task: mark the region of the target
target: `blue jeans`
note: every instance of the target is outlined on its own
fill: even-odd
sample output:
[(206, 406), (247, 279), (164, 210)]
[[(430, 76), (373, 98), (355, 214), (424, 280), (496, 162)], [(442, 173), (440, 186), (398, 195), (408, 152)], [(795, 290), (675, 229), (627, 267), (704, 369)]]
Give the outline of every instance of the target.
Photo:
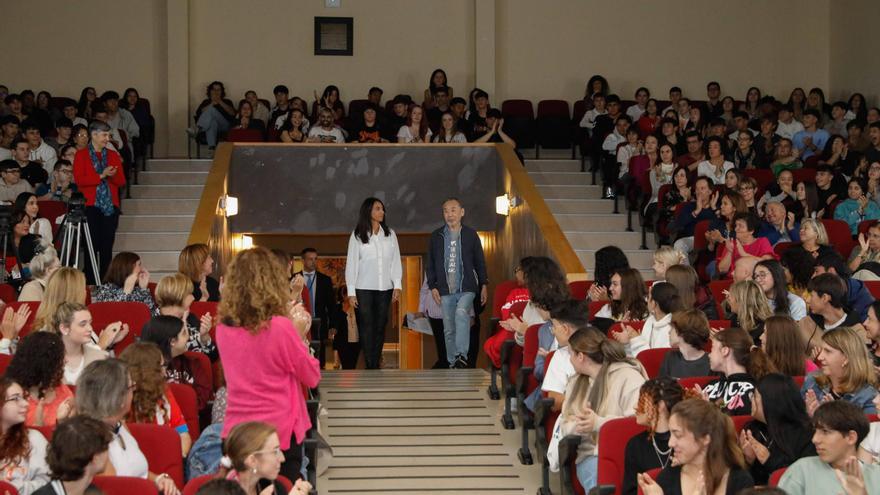
[(597, 478), (598, 456), (588, 456), (576, 465), (576, 473), (579, 481), (584, 489), (585, 492), (589, 492), (597, 483)]
[(198, 128), (205, 132), (206, 140), (207, 144), (212, 147), (216, 146), (220, 134), (225, 133), (230, 129), (230, 125), (228, 121), (217, 109), (212, 106), (206, 106), (203, 110), (198, 119), (197, 124)]
[(444, 331), (447, 359), (451, 366), (455, 363), (456, 357), (462, 356), (466, 359), (468, 354), (470, 338), (470, 313), (475, 296), (474, 292), (459, 292), (459, 293), (441, 296), (441, 308), (443, 316)]

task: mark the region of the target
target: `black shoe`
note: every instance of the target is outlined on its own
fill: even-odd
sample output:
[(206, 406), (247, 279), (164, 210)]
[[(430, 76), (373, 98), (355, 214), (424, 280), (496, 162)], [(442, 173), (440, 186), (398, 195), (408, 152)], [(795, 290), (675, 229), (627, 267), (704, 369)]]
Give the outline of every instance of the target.
[(463, 369), (467, 368), (467, 362), (466, 358), (462, 356), (458, 356), (453, 364), (451, 368), (454, 369)]
[(448, 363), (444, 360), (439, 360), (438, 358), (438, 360), (432, 367), (432, 369), (448, 369), (449, 367)]

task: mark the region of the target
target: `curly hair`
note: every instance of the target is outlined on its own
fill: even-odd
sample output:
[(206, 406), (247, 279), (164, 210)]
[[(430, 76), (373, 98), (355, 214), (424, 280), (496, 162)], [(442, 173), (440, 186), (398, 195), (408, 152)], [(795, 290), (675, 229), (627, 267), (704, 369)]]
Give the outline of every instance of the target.
[(595, 256), (595, 262), (594, 283), (599, 286), (607, 288), (610, 287), (610, 281), (613, 274), (618, 270), (630, 267), (628, 260), (624, 252), (618, 246), (605, 246), (596, 251)]
[(229, 264), (225, 278), (225, 282), (218, 310), (220, 321), (225, 325), (245, 328), (254, 333), (259, 332), (273, 316), (286, 315), (291, 298), (290, 286), (284, 275), (285, 268), (281, 266), (274, 255), (267, 248), (255, 247), (238, 253)]
[(162, 352), (156, 344), (149, 342), (138, 342), (129, 346), (120, 354), (119, 358), (128, 365), (132, 381), (136, 384), (133, 394), (132, 405), (130, 413), (130, 420), (134, 422), (147, 423), (153, 423), (156, 419), (157, 404), (161, 403), (163, 399), (166, 385), (166, 378), (162, 367), (163, 359)]
[(791, 278), (790, 283), (798, 292), (802, 292), (806, 290), (813, 275), (816, 260), (810, 253), (800, 246), (794, 246), (782, 252), (780, 262), (787, 271)]
[(549, 310), (566, 301), (570, 298), (570, 292), (565, 275), (557, 263), (546, 257), (531, 257), (528, 262), (521, 264), (526, 285), (529, 291), (532, 303), (545, 310)]
[(38, 391), (37, 398), (43, 399), (48, 391), (62, 384), (64, 368), (65, 348), (60, 334), (45, 332), (35, 332), (28, 335), (21, 340), (17, 349), (6, 372), (6, 376), (20, 385), (26, 390), (36, 387)]
[[(17, 465), (24, 459), (30, 455), (30, 446), (28, 436), (28, 430), (24, 423), (20, 423), (10, 427), (0, 438), (0, 465), (5, 466), (12, 466)], [(4, 401), (8, 401), (7, 394), (10, 387), (17, 383), (8, 377), (0, 377), (0, 396)]]
[(699, 395), (693, 389), (684, 389), (676, 378), (669, 377), (656, 377), (647, 381), (641, 386), (639, 400), (637, 408), (642, 411), (648, 416), (650, 424), (646, 426), (650, 436), (653, 436), (660, 418), (658, 412), (659, 403), (663, 402), (669, 412), (679, 402), (685, 399), (692, 398), (699, 398)]

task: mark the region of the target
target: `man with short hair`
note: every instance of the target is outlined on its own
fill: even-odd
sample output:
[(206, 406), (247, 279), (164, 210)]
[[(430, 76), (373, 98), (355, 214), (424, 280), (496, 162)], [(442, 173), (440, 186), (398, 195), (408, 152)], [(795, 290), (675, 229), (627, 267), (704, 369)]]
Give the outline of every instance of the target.
[(762, 229), (758, 232), (757, 237), (766, 237), (772, 246), (782, 242), (800, 242), (799, 229), (799, 222), (796, 221), (793, 213), (788, 213), (784, 204), (778, 201), (769, 201), (765, 207), (765, 220), (762, 224)]
[(444, 85), (439, 87), (432, 86), (430, 90), (433, 100), (433, 104), (431, 108), (427, 110), (427, 117), (432, 130), (436, 133), (440, 127), (440, 123), (443, 113), (449, 110), (449, 94), (448, 87)]
[(776, 134), (784, 138), (792, 139), (795, 134), (804, 130), (804, 127), (802, 123), (794, 119), (794, 115), (792, 106), (788, 104), (784, 104), (779, 110)]
[(468, 354), (470, 346), (471, 310), (478, 292), (480, 304), (486, 304), (488, 297), (488, 278), (484, 254), (481, 242), (475, 230), (461, 223), (466, 212), (458, 198), (450, 198), (443, 202), (442, 209), (445, 225), (431, 234), (427, 256), (426, 271), (428, 287), (434, 300), (442, 308), (447, 358), (450, 368), (459, 369), (468, 367)]
[(729, 144), (732, 148), (735, 148), (739, 133), (744, 131), (751, 133), (753, 137), (758, 133), (749, 127), (749, 123), (750, 121), (748, 112), (742, 111), (736, 111), (734, 114), (734, 131), (727, 136)]
[(869, 127), (868, 138), (870, 145), (865, 152), (865, 156), (869, 164), (876, 162), (880, 162), (880, 121), (877, 121), (870, 124)]
[(875, 464), (860, 463), (858, 456), (859, 446), (868, 434), (870, 425), (863, 411), (856, 405), (843, 400), (834, 400), (820, 404), (811, 418), (814, 430), (812, 439), (818, 455), (801, 458), (790, 465), (780, 479), (778, 487), (790, 495), (822, 495), (844, 493), (848, 495), (859, 495), (880, 494), (880, 467)]
[(717, 217), (711, 203), (714, 184), (710, 178), (701, 175), (694, 182), (694, 200), (684, 205), (669, 227), (676, 236), (674, 248), (688, 255), (693, 250), (694, 242), (694, 231), (697, 223), (704, 220), (714, 221)]
[(847, 146), (850, 151), (854, 151), (862, 154), (870, 148), (870, 142), (868, 138), (864, 133), (864, 129), (863, 122), (857, 119), (849, 120), (846, 127), (848, 136), (847, 139)]
[(816, 168), (815, 184), (819, 201), (820, 211), (824, 210), (822, 216), (824, 218), (831, 218), (831, 209), (827, 207), (839, 199), (845, 199), (847, 196), (847, 186), (846, 181), (843, 177), (836, 173), (832, 167), (827, 165), (821, 165)]
[(318, 113), (318, 124), (310, 128), (307, 141), (313, 143), (344, 143), (345, 139), (344, 135), (334, 123), (334, 116), (332, 110), (323, 106)]
[(707, 118), (720, 117), (723, 113), (723, 109), (720, 98), (721, 92), (720, 84), (716, 81), (712, 81), (707, 84), (707, 101), (705, 106), (706, 108)]
[(21, 169), (17, 161), (11, 159), (0, 162), (0, 203), (13, 204), (18, 196), (23, 192), (33, 192), (33, 189), (29, 183), (21, 179)]
[(847, 284), (841, 277), (834, 273), (822, 273), (813, 277), (808, 284), (808, 295), (806, 299), (807, 307), (809, 311), (808, 318), (804, 318), (797, 323), (807, 349), (813, 349), (821, 346), (821, 335), (825, 332), (840, 327), (847, 327), (859, 324), (864, 320), (856, 311), (847, 311)]
[(587, 111), (582, 118), (579, 124), (579, 126), (587, 130), (588, 136), (592, 137), (592, 132), (596, 125), (596, 119), (601, 115), (607, 114), (606, 107), (605, 96), (601, 93), (595, 93), (592, 97), (593, 108)]
[(842, 101), (833, 102), (831, 109), (831, 115), (832, 119), (826, 124), (825, 129), (829, 135), (840, 135), (848, 139), (848, 134), (847, 125), (850, 121), (846, 117), (846, 113), (848, 109), (846, 103)]
[(646, 110), (646, 105), (647, 101), (650, 97), (650, 93), (648, 89), (644, 87), (639, 87), (636, 91), (634, 96), (635, 100), (635, 104), (629, 107), (626, 112), (633, 122), (636, 122)]
[(867, 318), (867, 313), (869, 306), (873, 303), (875, 299), (864, 283), (851, 277), (851, 273), (842, 256), (835, 251), (830, 251), (819, 256), (816, 260), (814, 267), (814, 277), (827, 273), (831, 273), (836, 275), (844, 281), (846, 286), (846, 308), (857, 315), (859, 323)]
[[(46, 183), (48, 179), (48, 173), (46, 172), (42, 163), (34, 161), (30, 158), (33, 154), (30, 148), (29, 141), (25, 139), (19, 139), (13, 142), (13, 157), (20, 169), (20, 177), (25, 180), (34, 188)], [(53, 166), (57, 159), (52, 162)], [(40, 131), (36, 130), (37, 134)]]
[(320, 341), (318, 356), (322, 370), (324, 368), (326, 357), (325, 345), (327, 340), (334, 338), (337, 329), (331, 329), (331, 318), (335, 318), (335, 299), (332, 280), (329, 276), (322, 273), (317, 270), (318, 251), (314, 248), (308, 247), (301, 250), (302, 270), (295, 275), (301, 274), (305, 282), (305, 287), (309, 293), (310, 313), (312, 317), (320, 319), (320, 330), (319, 335), (312, 335), (313, 339)]
[(65, 103), (62, 110), (63, 116), (67, 118), (71, 121), (72, 125), (71, 127), (78, 125), (88, 126), (88, 121), (82, 117), (78, 116), (78, 112), (76, 104), (74, 101), (70, 100)]
[(276, 85), (273, 91), (276, 103), (271, 110), (271, 114), (269, 118), (269, 122), (276, 123), (276, 129), (278, 128), (277, 123), (278, 118), (286, 115), (290, 108), (289, 93), (289, 89), (284, 85)]
[(392, 101), (392, 113), (389, 117), (389, 123), (390, 129), (395, 137), (400, 128), (406, 125), (409, 106), (412, 102), (411, 98), (405, 95), (396, 95)]
[(677, 157), (676, 161), (678, 165), (687, 167), (691, 173), (695, 173), (699, 163), (706, 159), (703, 147), (702, 135), (697, 131), (692, 130), (685, 133), (685, 142), (687, 149), (687, 153)]
[(794, 148), (791, 140), (787, 138), (780, 138), (776, 148), (775, 155), (769, 165), (769, 167), (777, 177), (784, 170), (793, 170), (802, 168), (803, 164), (799, 158), (799, 152)]
[(587, 305), (585, 301), (568, 300), (550, 309), (550, 320), (554, 341), (548, 351), (555, 351), (554, 357), (550, 362), (541, 384), (540, 390), (546, 393), (554, 402), (550, 408), (554, 411), (560, 411), (562, 405), (567, 384), (569, 380), (575, 373), (570, 357), (569, 339), (579, 328), (589, 328)]
[(23, 104), (21, 96), (17, 94), (9, 94), (4, 100), (7, 107), (7, 115), (15, 116), (21, 122), (25, 121), (30, 116), (23, 112)]
[(792, 139), (793, 144), (801, 152), (801, 157), (805, 160), (817, 153), (821, 153), (830, 136), (826, 131), (817, 127), (822, 115), (815, 109), (809, 108), (804, 111), (803, 120), (804, 130), (797, 133)]
[(476, 90), (473, 95), (475, 109), (469, 113), (468, 118), (473, 128), (474, 137), (481, 136), (489, 132), (490, 128), (487, 122), (488, 112), (490, 108), (488, 93), (482, 90)]
[(450, 103), (450, 110), (452, 113), (456, 124), (456, 128), (465, 135), (466, 139), (469, 141), (473, 140), (472, 129), (470, 123), (464, 118), (467, 107), (466, 101), (460, 97), (453, 97)]
[(506, 143), (516, 150), (516, 142), (508, 135), (504, 132), (503, 128), (504, 120), (500, 111), (496, 108), (492, 108), (487, 111), (485, 120), (488, 127), (487, 132), (481, 136), (475, 137), (474, 142), (479, 143)]
[(369, 89), (367, 97), (367, 100), (378, 108), (381, 108), (381, 99), (384, 93), (382, 89), (378, 87), (374, 86)]
[(19, 125), (20, 123), (17, 117), (10, 115), (6, 115), (0, 118), (0, 160), (11, 159), (12, 155), (11, 149), (12, 143), (19, 135)]
[(103, 93), (101, 97), (102, 102), (107, 113), (107, 118), (106, 123), (115, 129), (120, 130), (125, 132), (130, 144), (134, 139), (139, 137), (140, 131), (138, 124), (131, 113), (127, 110), (119, 107), (119, 94), (111, 90)]
[[(22, 131), (28, 147), (29, 153), (28, 160), (39, 163), (46, 171), (46, 175), (53, 170), (55, 162), (57, 159), (57, 154), (56, 150), (42, 139), (38, 123), (31, 121), (25, 121), (22, 126)], [(24, 165), (23, 167), (23, 177), (24, 175)]]
[(681, 88), (677, 86), (674, 86), (669, 89), (669, 97), (670, 105), (662, 109), (658, 114), (662, 116), (666, 111), (671, 109), (677, 111), (679, 101), (682, 97), (683, 93)]
[(59, 153), (62, 147), (69, 144), (73, 144), (71, 138), (73, 125), (70, 119), (61, 116), (55, 124), (56, 130), (56, 136), (51, 136), (43, 140), (56, 151), (56, 154)]
[[(60, 201), (67, 203), (73, 193), (77, 192), (77, 188), (73, 181), (73, 164), (67, 160), (62, 158), (56, 161), (53, 172), (48, 183), (40, 186), (36, 188), (35, 192), (39, 200), (49, 200)], [(54, 219), (49, 220), (54, 222)]]

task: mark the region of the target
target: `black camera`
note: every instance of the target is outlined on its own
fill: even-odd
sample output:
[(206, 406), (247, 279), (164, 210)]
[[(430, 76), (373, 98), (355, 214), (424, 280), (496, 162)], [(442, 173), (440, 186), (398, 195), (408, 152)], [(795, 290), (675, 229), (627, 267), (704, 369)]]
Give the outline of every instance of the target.
[(64, 220), (69, 223), (79, 223), (86, 220), (86, 200), (84, 196), (81, 192), (76, 192), (71, 195), (67, 207), (67, 218)]

